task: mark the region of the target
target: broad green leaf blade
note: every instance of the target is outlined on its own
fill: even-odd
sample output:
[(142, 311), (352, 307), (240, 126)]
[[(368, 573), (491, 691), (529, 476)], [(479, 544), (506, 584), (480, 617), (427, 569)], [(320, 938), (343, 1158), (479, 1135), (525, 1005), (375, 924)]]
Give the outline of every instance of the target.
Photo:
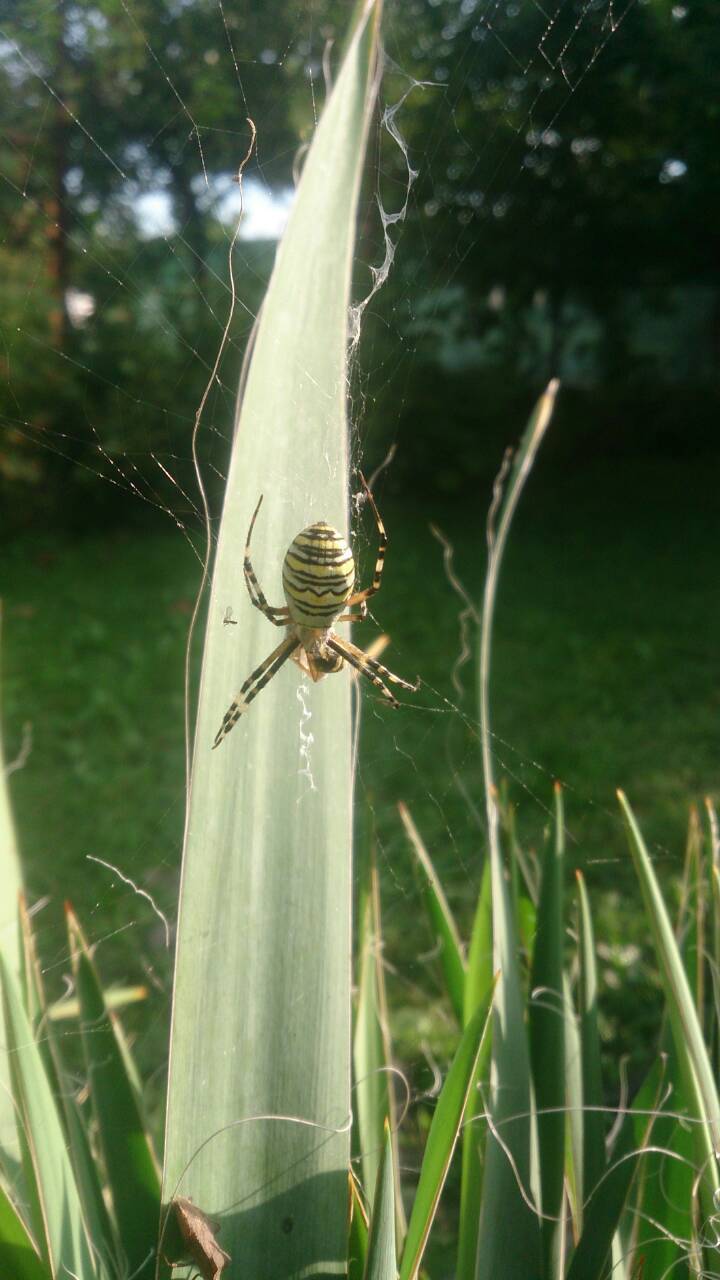
[(92, 1104), (97, 1123), (121, 1243), (130, 1273), (143, 1280), (155, 1274), (155, 1253), (160, 1217), (160, 1182), (133, 1088), (128, 1076), (112, 1019), (105, 1006), (101, 986), (76, 918), (68, 908), (67, 923), (75, 983), (81, 1010), (81, 1031)]
[(618, 796), (626, 824), (630, 848), (641, 888), (663, 982), (676, 1052), (696, 1145), (696, 1164), (700, 1171), (700, 1190), (704, 1214), (708, 1222), (714, 1214), (714, 1192), (720, 1184), (717, 1155), (720, 1150), (720, 1103), (709, 1057), (702, 1035), (693, 998), (667, 910), (641, 832), (625, 795), (619, 790)]
[(601, 1074), (601, 1064), (597, 1001), (598, 985), (594, 938), (591, 911), (584, 878), (580, 871), (576, 871), (579, 905), (579, 955), (580, 967), (579, 994), (579, 1018), (582, 1061), (583, 1131), (582, 1202), (587, 1200), (602, 1177), (606, 1168), (604, 1104)]
[(51, 1280), (51, 1274), (47, 1266), (41, 1261), (25, 1225), (0, 1184), (0, 1275), (17, 1280)]
[(379, 1167), (370, 1226), (366, 1280), (396, 1280), (397, 1274), (395, 1225), (395, 1208), (396, 1192), (392, 1137), (387, 1125), (381, 1160)]
[(400, 1280), (415, 1280), (435, 1214), (465, 1113), (470, 1090), (477, 1073), (478, 1064), (489, 1036), (493, 995), (497, 987), (493, 984), (464, 1032), (440, 1094), (428, 1135), (418, 1184), (415, 1194), (400, 1265)]
[[(484, 594), (480, 643), (480, 710), (482, 757), (490, 852), (493, 914), (494, 967), (499, 973), (493, 1025), (493, 1088), (489, 1103), (493, 1131), (487, 1145), (476, 1266), (476, 1280), (495, 1280), (499, 1273), (522, 1276), (540, 1273), (540, 1233), (537, 1215), (527, 1202), (531, 1196), (531, 1152), (533, 1128), (529, 1058), (519, 966), (515, 919), (500, 843), (500, 811), (493, 769), (490, 718), (490, 672), (493, 618), (502, 557), (516, 506), (551, 418), (558, 385), (554, 380), (536, 405), (514, 459), (496, 529), (492, 522), (496, 513), (494, 503), (488, 528), (488, 563)], [(505, 479), (504, 469), (497, 486)]]
[(18, 1108), (18, 1123), (22, 1125), (32, 1167), (32, 1174), (41, 1213), (38, 1244), (44, 1261), (53, 1276), (73, 1275), (79, 1280), (94, 1280), (95, 1270), (83, 1220), (79, 1197), (66, 1146), (66, 1141), (32, 1030), (20, 1000), (17, 983), (4, 957), (0, 955), (5, 1023), (11, 1062), (13, 1092)]
[[(468, 1100), (462, 1135), (462, 1162), (459, 1229), (458, 1233), (457, 1280), (471, 1280), (474, 1276), (481, 1197), (483, 1162), (487, 1130), (486, 1122), (474, 1119), (483, 1112), (492, 1037), (490, 1028), (485, 1063), (481, 1060)], [(490, 867), (489, 860), (484, 867), (468, 954), (463, 1025), (467, 1026), (492, 982), (492, 913)]]
[[(313, 521), (324, 519), (344, 531), (348, 524), (347, 326), (357, 203), (369, 114), (374, 95), (379, 2), (362, 8), (311, 146), (259, 319), (232, 451), (208, 612), (183, 863), (176, 963), (163, 1188), (164, 1201), (188, 1195), (200, 1210), (220, 1222), (220, 1238), (231, 1259), (222, 1280), (264, 1280), (345, 1270), (350, 1122), (351, 689), (346, 671), (313, 685), (291, 661), (278, 672), (217, 750), (210, 750), (224, 713), (242, 683), (282, 638), (250, 602), (243, 574), (243, 552), (252, 511), (265, 494), (253, 541), (253, 566), (269, 602), (282, 605), (281, 564), (290, 541)], [(222, 626), (228, 606), (240, 625)]]
[(536, 1109), (541, 1193), (543, 1245), (546, 1273), (549, 1277), (553, 1270), (553, 1256), (557, 1257), (557, 1241), (563, 1186), (565, 1158), (565, 1019), (563, 986), (564, 810), (561, 786), (555, 785), (555, 841), (547, 843), (543, 863), (531, 978), (531, 996), (529, 1010), (529, 1041)]
[[(16, 979), (20, 972), (20, 955), (17, 917), (18, 901), (22, 888), (21, 870), (10, 801), (7, 770), (8, 765), (4, 758), (2, 734), (2, 720), (0, 716), (0, 883), (2, 890), (0, 897), (0, 950)], [(10, 1072), (6, 1052), (0, 1054), (0, 1157), (7, 1176), (11, 1177), (15, 1169), (19, 1170), (19, 1150), (10, 1083)], [(2, 620), (2, 601), (0, 601), (0, 640)], [(0, 1034), (2, 1034), (2, 1021), (0, 1016)]]
[(440, 960), (450, 1001), (459, 1023), (463, 1026), (465, 985), (465, 966), (458, 929), (431, 859), (406, 805), (402, 802), (397, 806), (402, 822), (423, 876), (423, 898), (435, 937), (440, 946)]

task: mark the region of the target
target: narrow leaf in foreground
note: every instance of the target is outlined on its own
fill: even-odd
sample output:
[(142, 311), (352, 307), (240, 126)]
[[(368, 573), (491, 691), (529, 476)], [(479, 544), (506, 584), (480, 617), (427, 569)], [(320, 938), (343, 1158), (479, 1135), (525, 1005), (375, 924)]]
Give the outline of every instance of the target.
[(458, 929), (431, 859), (406, 805), (401, 802), (398, 806), (399, 814), (423, 876), (423, 896), (427, 912), (440, 949), (440, 961), (449, 997), (458, 1022), (462, 1025), (464, 1012), (465, 967)]
[(494, 989), (494, 983), (464, 1032), (439, 1096), (427, 1140), (401, 1260), (400, 1280), (414, 1280), (417, 1274), (465, 1113), (469, 1093), (476, 1075), (478, 1062), (488, 1036)]
[(18, 1109), (18, 1122), (22, 1127), (32, 1167), (31, 1174), (41, 1212), (41, 1237), (38, 1241), (43, 1259), (54, 1276), (71, 1275), (80, 1280), (95, 1280), (95, 1268), (85, 1229), (78, 1192), (66, 1147), (66, 1140), (31, 1027), (21, 1003), (17, 983), (4, 958), (0, 952), (4, 1014), (14, 1096)]
[(390, 1130), (387, 1126), (375, 1192), (370, 1226), (366, 1280), (396, 1280), (397, 1274), (395, 1224), (395, 1203), (396, 1195), (392, 1140)]
[(379, 1006), (378, 967), (381, 942), (377, 934), (373, 899), (372, 884), (368, 883), (366, 892), (362, 895), (359, 910), (358, 943), (359, 957), (358, 995), (353, 1050), (355, 1086), (355, 1110), (357, 1129), (357, 1142), (364, 1192), (370, 1205), (384, 1148), (384, 1121), (389, 1109), (387, 1066)]
[(531, 979), (531, 998), (529, 1012), (529, 1037), (536, 1108), (541, 1191), (543, 1246), (547, 1276), (552, 1274), (553, 1255), (557, 1255), (557, 1241), (563, 1186), (565, 1159), (565, 1015), (563, 1005), (563, 945), (564, 811), (561, 787), (556, 783), (555, 841), (547, 844), (543, 864)]
[(704, 1215), (708, 1221), (716, 1214), (714, 1195), (720, 1183), (717, 1154), (720, 1150), (720, 1104), (712, 1068), (702, 1034), (693, 997), (668, 913), (641, 832), (625, 795), (619, 790), (618, 796), (626, 824), (630, 848), (640, 883), (662, 977), (677, 1056), (696, 1144), (696, 1162), (700, 1172), (700, 1189)]
[[(16, 979), (20, 971), (20, 952), (17, 922), (18, 899), (22, 889), (22, 879), (8, 784), (9, 769), (4, 757), (2, 733), (2, 722), (0, 717), (0, 883), (2, 890), (0, 897), (0, 949)], [(0, 1156), (6, 1177), (15, 1169), (19, 1170), (19, 1149), (10, 1083), (9, 1065), (6, 1053), (0, 1051)], [(2, 603), (0, 599), (0, 639), (2, 620)], [(2, 1034), (2, 1015), (0, 1011), (0, 1034)]]
[(583, 1231), (567, 1273), (567, 1280), (612, 1280), (618, 1269), (609, 1265), (614, 1239), (617, 1233), (633, 1180), (636, 1176), (643, 1153), (642, 1148), (646, 1143), (652, 1126), (652, 1118), (646, 1127), (646, 1138), (639, 1150), (635, 1143), (633, 1116), (629, 1112), (624, 1118), (613, 1152), (611, 1163), (585, 1205)]
[[(480, 709), (482, 760), (491, 865), (494, 967), (499, 973), (494, 1015), (492, 1089), (489, 1104), (492, 1127), (486, 1150), (476, 1268), (476, 1280), (494, 1280), (503, 1269), (509, 1275), (535, 1275), (540, 1269), (540, 1228), (531, 1200), (531, 1153), (533, 1142), (533, 1119), (529, 1057), (523, 993), (521, 985), (515, 919), (500, 840), (500, 812), (494, 772), (490, 718), (490, 677), (493, 618), (502, 558), (515, 510), (552, 416), (558, 384), (554, 379), (536, 405), (508, 473), (505, 463), (496, 483), (494, 500), (488, 521), (488, 564), (484, 591), (480, 645)], [(503, 496), (503, 483), (507, 477), (507, 488)]]
[(597, 1001), (598, 985), (594, 938), (591, 911), (584, 878), (580, 871), (576, 871), (579, 900), (579, 1021), (582, 1068), (583, 1128), (583, 1164), (580, 1173), (581, 1203), (588, 1199), (604, 1173), (606, 1167), (604, 1102), (601, 1074), (601, 1064)]
[(348, 1239), (348, 1261), (347, 1270), (348, 1280), (364, 1280), (368, 1249), (368, 1224), (365, 1207), (362, 1201), (360, 1189), (352, 1171), (349, 1178), (349, 1209), (350, 1217)]
[[(490, 1027), (487, 1049), (481, 1056), (468, 1100), (462, 1135), (462, 1168), (457, 1263), (457, 1280), (470, 1280), (474, 1277), (481, 1198), (483, 1163), (487, 1129), (484, 1119), (473, 1122), (483, 1111), (484, 1086), (487, 1081), (492, 1033)], [(463, 1025), (467, 1026), (492, 983), (492, 915), (490, 865), (488, 860), (484, 868), (470, 942), (466, 977)]]
[(111, 1016), (106, 1009), (99, 980), (74, 913), (67, 908), (67, 922), (75, 983), (81, 1011), (81, 1029), (91, 1100), (97, 1123), (121, 1244), (130, 1273), (143, 1280), (155, 1273), (155, 1250), (160, 1218), (160, 1182), (132, 1085), (129, 1080)]
[(22, 1221), (2, 1186), (0, 1184), (0, 1275), (17, 1280), (51, 1280), (51, 1273), (39, 1257), (25, 1225)]

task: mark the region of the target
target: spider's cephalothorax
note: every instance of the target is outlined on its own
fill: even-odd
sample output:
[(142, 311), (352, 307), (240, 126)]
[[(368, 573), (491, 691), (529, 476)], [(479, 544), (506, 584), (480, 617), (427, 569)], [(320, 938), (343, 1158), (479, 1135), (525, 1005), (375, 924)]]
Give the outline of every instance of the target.
[[(380, 589), (387, 542), (386, 533), (368, 486), (361, 474), (362, 484), (375, 516), (379, 535), (379, 546), (372, 586), (353, 594), (355, 571), (353, 554), (345, 538), (324, 520), (309, 526), (296, 536), (287, 551), (283, 565), (283, 584), (287, 605), (283, 609), (269, 605), (258, 583), (250, 560), (250, 544), (254, 526), (262, 501), (261, 496), (251, 522), (245, 551), (244, 573), (251, 601), (273, 624), (287, 629), (286, 638), (248, 678), (226, 712), (213, 745), (217, 747), (260, 691), (288, 658), (293, 658), (315, 681), (340, 670), (347, 663), (371, 681), (394, 708), (400, 705), (384, 681), (415, 691), (420, 682), (412, 684), (391, 673), (388, 669), (333, 630), (335, 621), (362, 621), (367, 615), (367, 599)], [(357, 613), (342, 613), (355, 605), (359, 606)]]

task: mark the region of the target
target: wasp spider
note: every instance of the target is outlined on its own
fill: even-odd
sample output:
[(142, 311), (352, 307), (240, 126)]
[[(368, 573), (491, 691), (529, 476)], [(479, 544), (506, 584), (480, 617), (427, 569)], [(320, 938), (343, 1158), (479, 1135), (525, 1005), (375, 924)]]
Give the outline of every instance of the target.
[[(367, 600), (380, 589), (387, 543), (386, 532), (368, 485), (361, 474), (361, 480), (375, 517), (379, 538), (379, 546), (372, 585), (354, 594), (355, 566), (352, 551), (342, 535), (324, 520), (314, 523), (298, 534), (288, 548), (283, 565), (283, 585), (287, 606), (282, 608), (269, 605), (255, 576), (250, 557), (250, 541), (262, 500), (261, 496), (250, 523), (244, 557), (244, 575), (251, 601), (274, 625), (286, 628), (286, 635), (280, 644), (249, 676), (227, 710), (213, 745), (218, 746), (263, 687), (269, 682), (287, 659), (292, 658), (316, 681), (331, 673), (338, 672), (347, 663), (369, 679), (394, 708), (400, 705), (384, 681), (415, 692), (420, 682), (410, 683), (393, 674), (384, 666), (334, 631), (334, 622), (361, 621), (367, 617)], [(358, 605), (357, 612), (342, 612)]]

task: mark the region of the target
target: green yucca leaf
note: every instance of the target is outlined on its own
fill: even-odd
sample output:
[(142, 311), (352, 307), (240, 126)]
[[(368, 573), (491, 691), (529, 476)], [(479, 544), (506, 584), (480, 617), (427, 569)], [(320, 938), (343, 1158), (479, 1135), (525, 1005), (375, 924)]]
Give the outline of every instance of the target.
[(531, 1143), (533, 1127), (529, 1058), (514, 911), (506, 878), (500, 841), (500, 813), (493, 768), (489, 707), (490, 669), (493, 617), (502, 558), (514, 512), (551, 417), (558, 386), (553, 380), (535, 407), (513, 462), (496, 524), (488, 533), (489, 552), (483, 604), (480, 644), (480, 709), (482, 756), (490, 851), (493, 914), (494, 968), (499, 971), (493, 1026), (493, 1089), (489, 1104), (494, 1130), (487, 1143), (476, 1264), (476, 1280), (495, 1280), (500, 1273), (520, 1277), (540, 1273), (540, 1234), (537, 1216), (528, 1200), (531, 1195)]
[(424, 902), (436, 939), (440, 945), (440, 960), (447, 990), (454, 1011), (459, 1023), (463, 1024), (465, 989), (465, 964), (458, 929), (431, 859), (406, 805), (401, 802), (398, 809), (404, 828), (414, 852), (423, 878), (422, 889)]
[[(671, 1036), (666, 1034), (667, 1047), (663, 1057), (654, 1064), (633, 1100), (636, 1144), (641, 1144), (649, 1113), (656, 1112), (652, 1134), (652, 1147), (644, 1157), (633, 1199), (631, 1256), (643, 1258), (643, 1280), (663, 1280), (670, 1276), (685, 1280), (688, 1275), (688, 1256), (693, 1234), (692, 1222), (694, 1169), (693, 1164), (693, 1137), (690, 1129), (675, 1117), (683, 1108), (682, 1086)], [(664, 1106), (675, 1114), (663, 1114)]]
[[(136, 985), (127, 987), (113, 987), (105, 988), (103, 993), (105, 1006), (108, 1011), (118, 1011), (130, 1005), (147, 1000), (149, 992), (147, 987), (143, 985)], [(76, 997), (68, 997), (51, 1003), (47, 1010), (47, 1016), (52, 1022), (77, 1019), (80, 1013), (80, 1004)]]
[(428, 1135), (401, 1259), (400, 1280), (415, 1280), (466, 1111), (469, 1094), (477, 1075), (478, 1064), (488, 1040), (493, 997), (496, 987), (494, 982), (464, 1032), (439, 1096)]
[(364, 1193), (371, 1205), (385, 1143), (385, 1120), (389, 1112), (389, 1064), (385, 1046), (384, 1021), (381, 1011), (379, 986), (382, 981), (381, 944), (375, 907), (377, 886), (372, 867), (368, 883), (359, 903), (358, 949), (359, 959), (358, 994), (353, 1047), (355, 1094), (354, 1114), (357, 1127), (357, 1141)]
[(563, 1190), (565, 1158), (565, 1020), (563, 982), (564, 811), (561, 787), (556, 783), (555, 841), (547, 843), (543, 861), (531, 979), (531, 997), (529, 1011), (529, 1040), (536, 1108), (541, 1191), (543, 1245), (546, 1275), (551, 1276), (553, 1255), (557, 1256), (557, 1234)]
[(17, 982), (4, 957), (0, 954), (5, 1024), (11, 1067), (12, 1089), (27, 1155), (26, 1183), (32, 1186), (32, 1200), (36, 1208), (37, 1221), (33, 1226), (43, 1260), (53, 1276), (71, 1275), (80, 1280), (96, 1280), (96, 1269), (88, 1241), (78, 1191), (66, 1146), (66, 1141), (54, 1100), (32, 1029), (20, 999)]
[[(481, 1196), (483, 1161), (487, 1130), (484, 1121), (473, 1122), (483, 1109), (489, 1064), (492, 1030), (490, 1026), (485, 1064), (481, 1061), (468, 1099), (462, 1136), (462, 1163), (459, 1229), (458, 1233), (457, 1280), (470, 1280), (474, 1277)], [(468, 953), (463, 1024), (468, 1025), (492, 983), (492, 911), (490, 877), (490, 864), (488, 860), (484, 868)]]
[(397, 1274), (395, 1224), (396, 1181), (394, 1169), (392, 1135), (388, 1124), (386, 1131), (375, 1191), (369, 1234), (366, 1280), (396, 1280)]
[(348, 1241), (348, 1280), (364, 1280), (368, 1249), (368, 1238), (369, 1234), (366, 1211), (356, 1179), (351, 1174), (350, 1179), (350, 1223)]
[[(7, 763), (4, 758), (2, 734), (2, 721), (0, 716), (0, 883), (2, 890), (0, 897), (0, 950), (14, 975), (18, 978), (20, 971), (20, 950), (17, 920), (18, 899), (23, 888), (8, 785)], [(10, 1082), (9, 1062), (6, 1053), (0, 1053), (0, 1158), (7, 1178), (14, 1182), (14, 1171), (19, 1175), (19, 1149)], [(0, 640), (2, 620), (2, 601), (0, 601)], [(0, 1034), (2, 1030), (2, 1020), (0, 1015)]]
[(565, 1182), (572, 1224), (572, 1231), (575, 1239), (579, 1238), (582, 1228), (584, 1119), (583, 1112), (582, 1057), (579, 1023), (575, 1010), (569, 974), (563, 973), (563, 991), (565, 1026), (565, 1082), (567, 1113)]
[(613, 1280), (618, 1268), (610, 1263), (614, 1240), (633, 1180), (636, 1175), (640, 1156), (635, 1145), (632, 1114), (627, 1114), (624, 1120), (617, 1139), (610, 1164), (600, 1182), (596, 1185), (584, 1207), (583, 1230), (567, 1273), (567, 1280)]
[[(282, 604), (281, 567), (288, 545), (300, 530), (322, 518), (344, 531), (348, 523), (347, 327), (356, 214), (369, 112), (374, 97), (380, 3), (370, 0), (358, 12), (339, 73), (311, 145), (259, 319), (232, 450), (208, 612), (181, 882), (163, 1186), (165, 1203), (182, 1194), (220, 1224), (219, 1239), (231, 1259), (222, 1280), (332, 1273), (346, 1268), (350, 1120), (350, 950), (352, 756), (351, 689), (346, 671), (314, 685), (290, 662), (274, 677), (217, 751), (210, 750), (224, 713), (242, 683), (282, 638), (249, 600), (243, 574), (243, 553), (250, 519), (261, 493), (265, 499), (254, 533), (253, 564), (268, 601)], [(222, 626), (229, 606), (239, 625)]]
[(0, 1275), (17, 1280), (52, 1280), (51, 1273), (47, 1266), (41, 1261), (25, 1225), (0, 1184)]
[(650, 858), (637, 822), (624, 793), (619, 791), (618, 796), (626, 825), (631, 852), (640, 884), (651, 929), (667, 1002), (669, 1018), (695, 1143), (696, 1163), (700, 1176), (700, 1190), (704, 1216), (709, 1221), (715, 1213), (714, 1194), (720, 1183), (717, 1154), (720, 1149), (720, 1103), (710, 1060), (702, 1035), (694, 1000), (688, 982), (682, 958)]
[(66, 914), (75, 985), (80, 1004), (82, 1037), (93, 1109), (96, 1118), (122, 1250), (130, 1273), (142, 1280), (155, 1274), (155, 1253), (160, 1217), (160, 1185), (158, 1172), (112, 1020), (104, 1004), (102, 989), (75, 914), (68, 908)]
[(36, 1011), (32, 1021), (39, 1041), (38, 1046), (48, 1083), (57, 1101), (60, 1119), (65, 1131), (68, 1149), (89, 1239), (96, 1255), (111, 1270), (115, 1261), (114, 1275), (121, 1269), (121, 1252), (104, 1199), (100, 1165), (91, 1148), (88, 1119), (89, 1103), (84, 1112), (76, 1095), (77, 1086), (65, 1068), (56, 1029), (49, 1017), (40, 963), (35, 944), (35, 937), (25, 900), (20, 898), (20, 929), (23, 943), (25, 987), (29, 1007)]
[(582, 1201), (587, 1200), (603, 1175), (606, 1167), (604, 1103), (601, 1074), (601, 1064), (597, 1001), (598, 988), (597, 969), (591, 911), (584, 878), (580, 871), (576, 871), (579, 907), (579, 959), (580, 977), (578, 993), (582, 1060), (583, 1132)]

